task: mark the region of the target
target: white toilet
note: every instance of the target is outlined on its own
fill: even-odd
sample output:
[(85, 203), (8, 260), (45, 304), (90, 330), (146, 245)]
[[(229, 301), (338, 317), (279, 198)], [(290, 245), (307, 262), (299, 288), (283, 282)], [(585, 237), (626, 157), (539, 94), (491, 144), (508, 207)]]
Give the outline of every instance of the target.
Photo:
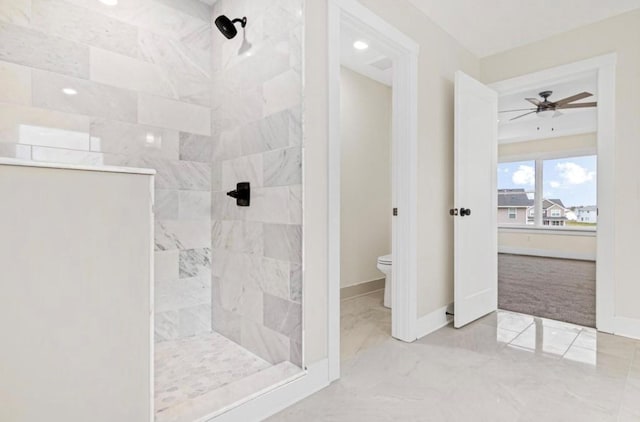
[(393, 283), (392, 276), (392, 255), (391, 254), (387, 255), (378, 257), (377, 262), (377, 267), (381, 272), (385, 274), (384, 305), (384, 306), (391, 309), (391, 305), (392, 283)]

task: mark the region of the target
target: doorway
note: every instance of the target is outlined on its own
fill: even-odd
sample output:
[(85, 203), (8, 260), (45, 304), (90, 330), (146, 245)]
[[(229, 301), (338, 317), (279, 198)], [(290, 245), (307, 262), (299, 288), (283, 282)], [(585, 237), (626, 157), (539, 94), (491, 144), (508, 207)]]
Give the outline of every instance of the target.
[(330, 380), (338, 379), (340, 372), (340, 348), (341, 226), (341, 139), (340, 116), (341, 89), (340, 84), (342, 35), (346, 27), (363, 37), (391, 61), (393, 72), (391, 78), (393, 89), (392, 95), (391, 142), (391, 207), (388, 211), (392, 218), (391, 251), (392, 258), (391, 334), (394, 338), (409, 342), (416, 339), (417, 303), (416, 293), (417, 285), (417, 240), (416, 236), (417, 204), (416, 200), (417, 186), (417, 67), (418, 47), (416, 43), (368, 9), (354, 1), (344, 0), (329, 3), (329, 76), (330, 80), (329, 103), (329, 198), (328, 223), (329, 323), (328, 331)]
[(392, 100), (392, 62), (364, 35), (343, 26), (342, 40), (341, 97), (341, 324), (341, 360), (346, 360), (363, 350), (387, 340), (391, 334), (392, 247), (391, 242), (392, 233), (391, 138)]
[(499, 96), (497, 188), (498, 204), (498, 306), (501, 309), (594, 328), (596, 324), (596, 250), (597, 206), (597, 108), (598, 104), (597, 73), (593, 71), (571, 77), (546, 81), (519, 91)]
[[(596, 109), (597, 121), (596, 150), (598, 171), (593, 176), (597, 181), (598, 202), (597, 209), (596, 255), (598, 264), (596, 268), (596, 326), (599, 331), (614, 333), (623, 322), (616, 319), (614, 309), (614, 201), (613, 195), (615, 183), (614, 175), (615, 79), (616, 54), (610, 54), (494, 83), (489, 88), (476, 81), (467, 83), (467, 92), (461, 91), (456, 93), (457, 97), (471, 96), (473, 92), (470, 87), (486, 96), (497, 95), (507, 95), (538, 86), (552, 80), (565, 80), (573, 78), (577, 75), (594, 74), (597, 81), (598, 105)], [(465, 316), (463, 323), (455, 325), (459, 327), (497, 309), (497, 299), (494, 304), (488, 301), (481, 306), (474, 308), (456, 297), (456, 318), (460, 313)], [(455, 286), (456, 296), (459, 291), (473, 299), (485, 291), (494, 290), (497, 297), (497, 278), (477, 288), (472, 284), (477, 277), (460, 278), (456, 273)], [(488, 224), (485, 237), (495, 237), (495, 223), (479, 221), (467, 218), (464, 227), (456, 223), (456, 228), (462, 231)], [(480, 273), (488, 265), (482, 262), (478, 263), (459, 253), (456, 243), (456, 268), (467, 268), (477, 263), (476, 273)], [(472, 176), (462, 165), (463, 172), (456, 171), (456, 186), (465, 185), (465, 177), (473, 185)], [(473, 205), (479, 199), (465, 194), (461, 199), (456, 188), (456, 204), (463, 204), (459, 200), (465, 201), (465, 206)], [(471, 133), (456, 130), (456, 142), (467, 142), (471, 137)], [(485, 186), (481, 192), (493, 192), (492, 197), (496, 198), (497, 182), (490, 186)], [(542, 219), (542, 197), (537, 202), (539, 209), (534, 215), (535, 219)], [(464, 129), (468, 119), (458, 119), (462, 115), (457, 111), (456, 126), (460, 125)], [(497, 144), (495, 135), (493, 143), (486, 140), (485, 150), (489, 151)], [(455, 106), (464, 108), (465, 101), (457, 101)], [(482, 243), (477, 242), (466, 246), (481, 247)], [(493, 222), (497, 222), (497, 212), (494, 211)], [(490, 170), (496, 175), (496, 165)], [(493, 108), (496, 104), (489, 104), (489, 108)], [(468, 270), (465, 274), (475, 274)], [(486, 128), (487, 133), (494, 129)], [(540, 170), (538, 177), (543, 176)], [(456, 232), (456, 240), (460, 236)]]

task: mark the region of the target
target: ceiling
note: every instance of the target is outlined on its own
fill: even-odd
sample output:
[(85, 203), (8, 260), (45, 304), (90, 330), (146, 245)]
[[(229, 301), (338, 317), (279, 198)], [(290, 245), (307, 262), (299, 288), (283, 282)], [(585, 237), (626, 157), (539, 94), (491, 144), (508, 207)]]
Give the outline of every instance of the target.
[[(392, 86), (392, 61), (383, 53), (381, 48), (365, 36), (361, 35), (361, 32), (349, 25), (343, 24), (341, 27), (341, 64), (346, 67), (356, 72), (389, 86)], [(363, 41), (370, 46), (365, 50), (357, 50), (354, 46), (355, 41)]]
[(640, 0), (537, 0), (532, 1), (508, 0), (409, 0), (461, 44), (478, 57), (484, 57), (537, 41), (572, 29), (599, 21), (640, 7)]
[[(597, 129), (597, 108), (587, 108), (585, 109), (576, 109), (562, 110), (560, 116), (552, 118), (544, 118), (534, 113), (516, 120), (509, 120), (526, 112), (519, 112), (499, 113), (499, 139), (500, 143), (516, 142), (534, 139), (538, 139), (593, 132)], [(499, 97), (498, 106), (499, 111), (528, 108), (534, 107), (524, 98), (539, 98), (539, 92), (547, 90), (554, 91), (548, 100), (556, 101), (581, 92), (591, 92), (593, 96), (577, 101), (577, 103), (598, 101), (597, 88), (597, 76), (595, 72), (577, 75), (573, 78), (548, 82), (542, 85)]]

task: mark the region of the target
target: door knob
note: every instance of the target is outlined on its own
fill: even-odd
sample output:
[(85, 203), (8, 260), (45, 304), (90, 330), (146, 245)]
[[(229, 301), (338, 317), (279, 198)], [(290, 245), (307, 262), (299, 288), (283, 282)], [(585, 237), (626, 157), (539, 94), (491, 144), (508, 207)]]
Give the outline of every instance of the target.
[(470, 216), (471, 214), (471, 210), (466, 208), (461, 208), (460, 210), (460, 214), (463, 218), (465, 216)]
[(458, 209), (456, 208), (454, 208), (449, 210), (449, 214), (452, 216), (457, 216), (458, 214)]

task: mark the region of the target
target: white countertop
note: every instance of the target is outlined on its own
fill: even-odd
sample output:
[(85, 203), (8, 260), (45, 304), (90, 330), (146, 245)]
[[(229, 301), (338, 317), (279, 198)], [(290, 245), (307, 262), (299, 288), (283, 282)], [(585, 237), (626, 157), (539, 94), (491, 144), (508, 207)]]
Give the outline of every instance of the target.
[(101, 172), (122, 173), (145, 175), (155, 175), (156, 173), (155, 169), (135, 168), (112, 166), (78, 165), (72, 164), (51, 163), (37, 162), (0, 157), (0, 165), (4, 165), (30, 167), (59, 169), (76, 170)]

